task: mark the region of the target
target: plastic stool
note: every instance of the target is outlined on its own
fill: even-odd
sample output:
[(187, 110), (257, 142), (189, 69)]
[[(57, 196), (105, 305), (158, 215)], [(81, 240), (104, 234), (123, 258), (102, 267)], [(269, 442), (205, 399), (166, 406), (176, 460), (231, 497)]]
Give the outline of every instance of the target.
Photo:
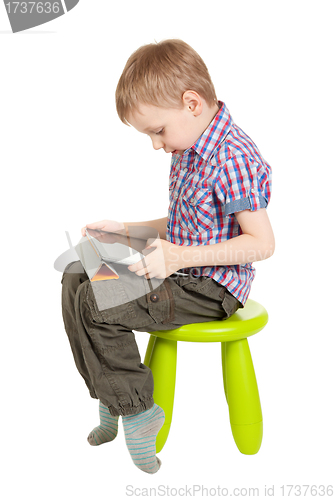
[(256, 378), (247, 338), (257, 333), (264, 328), (268, 320), (268, 314), (264, 307), (255, 301), (249, 299), (244, 308), (239, 310), (227, 320), (190, 324), (171, 330), (151, 332), (144, 361), (145, 365), (151, 368), (154, 379), (154, 401), (165, 411), (165, 422), (158, 434), (156, 442), (156, 453), (161, 451), (168, 437), (172, 419), (176, 374), (177, 350), (177, 341), (198, 342), (221, 342), (223, 380), (225, 393), (229, 409), (230, 421), (233, 436), (236, 444), (241, 453), (249, 455), (255, 454), (259, 451), (262, 441), (263, 429), (262, 414)]

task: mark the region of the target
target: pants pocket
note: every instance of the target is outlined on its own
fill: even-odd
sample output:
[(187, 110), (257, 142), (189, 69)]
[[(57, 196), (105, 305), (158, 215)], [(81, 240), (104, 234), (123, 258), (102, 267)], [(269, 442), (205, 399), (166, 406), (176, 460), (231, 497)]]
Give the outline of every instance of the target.
[(156, 324), (161, 323), (165, 324), (173, 321), (174, 317), (174, 299), (170, 284), (168, 278), (158, 287), (154, 291), (147, 294), (147, 298), (148, 312), (150, 316)]
[(136, 317), (135, 309), (133, 304), (127, 293), (126, 289), (121, 280), (108, 280), (104, 281), (89, 282), (87, 289), (87, 297), (86, 297), (94, 321), (101, 323), (103, 322), (109, 324), (122, 324)]
[(187, 277), (182, 277), (178, 278), (178, 285), (184, 290), (197, 292), (201, 293), (203, 290), (207, 288), (212, 281), (212, 279), (206, 276), (202, 276), (198, 277), (194, 276), (190, 273)]

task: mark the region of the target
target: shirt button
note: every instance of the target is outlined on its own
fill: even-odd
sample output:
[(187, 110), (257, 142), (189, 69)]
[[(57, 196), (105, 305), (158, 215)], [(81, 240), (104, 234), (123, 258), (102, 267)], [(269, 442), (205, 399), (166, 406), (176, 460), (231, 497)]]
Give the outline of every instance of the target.
[(156, 294), (151, 294), (150, 296), (150, 300), (155, 303), (156, 302), (160, 301), (159, 300), (159, 296)]
[(253, 187), (251, 190), (252, 193), (255, 193), (255, 189)]

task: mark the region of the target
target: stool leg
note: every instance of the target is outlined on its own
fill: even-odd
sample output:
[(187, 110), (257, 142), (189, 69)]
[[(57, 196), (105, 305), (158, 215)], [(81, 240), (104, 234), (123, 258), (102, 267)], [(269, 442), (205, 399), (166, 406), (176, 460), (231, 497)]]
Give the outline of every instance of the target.
[(143, 364), (149, 367), (150, 363), (151, 356), (155, 341), (157, 337), (150, 335), (149, 341), (147, 347), (145, 356)]
[(160, 452), (164, 446), (168, 436), (172, 420), (176, 374), (177, 350), (177, 341), (173, 341), (164, 339), (151, 335), (148, 346), (144, 364), (150, 368), (152, 372), (154, 381), (154, 393), (153, 395), (155, 403), (163, 409), (165, 414), (165, 421), (157, 436), (156, 443), (156, 453)]
[(247, 339), (242, 340), (226, 342), (226, 378), (228, 401), (231, 427), (234, 439), (237, 446), (241, 453), (249, 455), (258, 453), (261, 445), (263, 430), (262, 415), (257, 383), (252, 360)]
[(226, 398), (227, 404), (228, 402), (227, 392), (226, 373), (226, 342), (222, 342), (221, 345), (221, 350), (222, 368), (223, 382), (224, 386), (224, 390)]

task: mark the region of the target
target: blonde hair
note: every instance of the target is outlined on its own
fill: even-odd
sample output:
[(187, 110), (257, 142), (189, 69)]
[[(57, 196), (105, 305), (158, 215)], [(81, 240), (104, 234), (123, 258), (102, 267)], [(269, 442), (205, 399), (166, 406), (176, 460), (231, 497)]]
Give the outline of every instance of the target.
[(214, 86), (205, 63), (196, 51), (186, 43), (176, 38), (142, 46), (129, 57), (118, 83), (115, 96), (117, 112), (122, 122), (128, 125), (127, 118), (132, 111), (138, 111), (139, 104), (152, 105), (167, 108), (182, 108), (182, 97), (185, 91), (190, 90), (197, 92), (207, 103), (211, 107), (217, 100)]

